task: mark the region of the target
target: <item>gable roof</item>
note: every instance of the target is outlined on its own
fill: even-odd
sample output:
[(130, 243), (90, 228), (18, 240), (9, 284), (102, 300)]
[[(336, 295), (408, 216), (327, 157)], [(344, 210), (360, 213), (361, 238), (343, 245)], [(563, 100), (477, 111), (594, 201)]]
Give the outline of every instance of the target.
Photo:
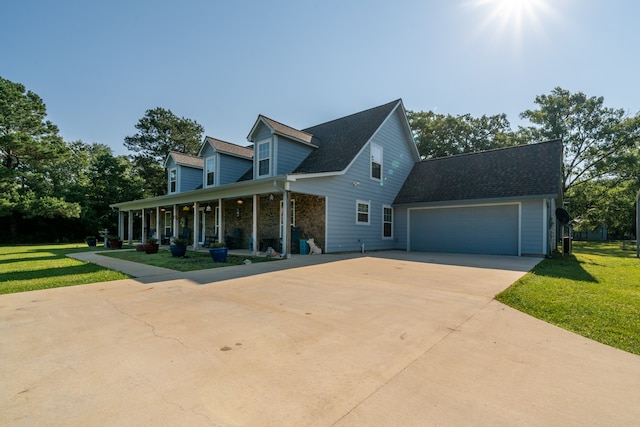
[(424, 160), (414, 165), (412, 170), (395, 200), (394, 204), (422, 203), (530, 196), (557, 196), (561, 194), (562, 171), (562, 140), (544, 142), (440, 158)]
[(390, 114), (401, 104), (401, 99), (389, 103), (324, 123), (301, 130), (313, 136), (313, 141), (318, 146), (292, 173), (312, 173), (335, 172), (344, 170), (367, 143)]
[(206, 136), (203, 144), (198, 154), (201, 155), (205, 144), (209, 143), (217, 152), (221, 152), (227, 154), (248, 159), (253, 159), (253, 147), (245, 147), (235, 144), (231, 143), (207, 136)]
[(263, 115), (259, 115), (247, 138), (250, 141), (255, 142), (252, 137), (252, 135), (260, 123), (263, 123), (271, 129), (276, 134), (282, 135), (307, 144), (314, 145), (312, 141), (313, 140), (313, 136), (307, 132), (301, 131), (271, 119)]
[(174, 160), (177, 165), (180, 165), (203, 169), (203, 158), (185, 154), (173, 151), (170, 151), (164, 164), (166, 168), (169, 158), (173, 157)]

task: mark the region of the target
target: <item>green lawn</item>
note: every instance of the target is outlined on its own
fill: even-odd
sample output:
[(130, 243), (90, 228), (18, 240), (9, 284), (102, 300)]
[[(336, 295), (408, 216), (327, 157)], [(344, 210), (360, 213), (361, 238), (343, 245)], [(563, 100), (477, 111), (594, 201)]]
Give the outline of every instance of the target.
[(256, 257), (256, 258), (232, 255), (228, 255), (227, 262), (221, 263), (213, 261), (208, 251), (194, 251), (188, 250), (185, 257), (173, 257), (168, 249), (161, 248), (157, 254), (147, 254), (143, 252), (129, 251), (106, 251), (101, 254), (103, 255), (130, 261), (181, 271), (188, 271), (224, 267), (243, 264), (248, 258), (252, 263), (259, 262), (272, 261), (276, 258)]
[(574, 242), (572, 255), (559, 256), (544, 260), (531, 271), (505, 291), (496, 296), (498, 300), (530, 315), (605, 344), (636, 354), (640, 354), (640, 260), (636, 256), (635, 247), (623, 250), (620, 242), (608, 243)]
[(129, 278), (129, 276), (92, 264), (65, 257), (69, 253), (100, 250), (104, 250), (102, 246), (90, 248), (85, 244), (42, 245), (0, 246), (0, 294), (19, 292), (91, 283)]

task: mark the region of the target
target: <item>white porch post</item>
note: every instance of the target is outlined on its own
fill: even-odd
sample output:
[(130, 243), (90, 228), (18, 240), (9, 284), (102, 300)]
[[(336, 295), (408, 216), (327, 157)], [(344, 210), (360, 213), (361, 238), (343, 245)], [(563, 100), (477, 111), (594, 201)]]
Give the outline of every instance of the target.
[(133, 236), (133, 211), (129, 210), (128, 213), (127, 217), (128, 227), (127, 234), (128, 244), (132, 246)]
[(155, 230), (156, 228), (155, 236), (158, 240), (158, 243), (161, 243), (161, 236), (160, 229), (161, 225), (160, 220), (160, 214), (161, 216), (160, 208), (158, 205), (156, 208), (156, 225)]
[(259, 194), (253, 194), (253, 207), (252, 230), (252, 237), (253, 239), (251, 247), (252, 252), (252, 256), (256, 256), (257, 252), (258, 232), (258, 225), (259, 205), (260, 199)]
[(146, 227), (146, 220), (145, 209), (143, 208), (141, 212), (142, 212), (141, 217), (142, 215), (141, 221), (142, 225), (142, 229), (141, 234), (142, 234), (141, 238), (141, 242), (143, 245), (146, 241), (146, 235), (145, 231)]
[(172, 237), (176, 237), (179, 236), (178, 227), (178, 207), (177, 205), (173, 205), (173, 212), (172, 223), (173, 221), (172, 228)]
[(283, 223), (282, 248), (282, 254), (286, 254), (285, 255), (287, 259), (291, 257), (289, 250), (290, 226), (290, 191), (284, 191), (283, 194), (283, 213), (282, 211), (283, 219), (282, 217)]
[(223, 200), (221, 197), (219, 200), (218, 198), (219, 216), (219, 227), (217, 240), (221, 242), (224, 241), (224, 232), (225, 228), (224, 221)]
[(193, 248), (194, 250), (198, 248), (199, 238), (199, 225), (200, 221), (199, 208), (199, 202), (195, 201), (193, 206), (194, 208), (194, 219), (193, 226), (194, 224), (193, 239)]
[(119, 208), (118, 213), (118, 231), (117, 233), (120, 237), (122, 240), (124, 237), (124, 221), (123, 223), (124, 217), (124, 213)]

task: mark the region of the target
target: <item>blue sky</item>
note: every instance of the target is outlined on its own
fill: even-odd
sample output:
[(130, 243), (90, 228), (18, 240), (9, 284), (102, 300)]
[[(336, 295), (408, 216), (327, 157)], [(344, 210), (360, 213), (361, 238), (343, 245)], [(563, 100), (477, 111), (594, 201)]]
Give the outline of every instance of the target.
[(630, 115), (640, 112), (639, 56), (640, 26), (640, 2), (633, 0), (439, 0), (352, 1), (346, 0), (199, 1), (195, 0), (58, 1), (8, 0), (0, 4), (2, 52), (0, 59), (0, 76), (23, 84), (43, 98), (49, 115), (66, 141), (100, 142), (111, 146), (116, 154), (127, 154), (122, 138), (136, 133), (134, 126), (149, 108), (162, 107), (203, 124), (207, 135), (243, 145), (258, 113), (297, 128), (305, 128), (402, 97), (407, 109), (474, 115), (506, 113), (513, 126), (520, 124), (519, 113), (535, 107), (534, 99), (558, 86), (590, 96), (604, 96), (606, 106), (625, 109)]

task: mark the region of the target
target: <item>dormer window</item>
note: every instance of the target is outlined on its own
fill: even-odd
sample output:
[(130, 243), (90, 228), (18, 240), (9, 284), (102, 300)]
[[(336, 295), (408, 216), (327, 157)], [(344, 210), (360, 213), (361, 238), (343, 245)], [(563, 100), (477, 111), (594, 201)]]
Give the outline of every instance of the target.
[(177, 170), (178, 169), (174, 168), (170, 170), (169, 175), (170, 188), (169, 192), (171, 193), (175, 193), (176, 192), (177, 180)]
[(258, 177), (266, 176), (270, 175), (271, 146), (271, 142), (272, 141), (268, 140), (263, 142), (258, 143)]
[(382, 167), (383, 151), (381, 146), (372, 143), (370, 148), (371, 156), (371, 178), (377, 180), (382, 180)]
[(207, 187), (216, 185), (215, 184), (215, 160), (216, 160), (215, 156), (211, 156), (206, 159), (206, 166), (205, 164), (206, 172), (205, 170), (206, 176), (206, 185)]

